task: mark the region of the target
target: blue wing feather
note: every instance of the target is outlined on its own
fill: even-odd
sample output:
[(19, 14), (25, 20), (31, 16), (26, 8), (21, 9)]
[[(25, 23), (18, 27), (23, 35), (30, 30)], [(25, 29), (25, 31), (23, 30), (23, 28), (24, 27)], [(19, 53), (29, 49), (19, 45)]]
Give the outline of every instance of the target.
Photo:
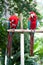
[(30, 29), (30, 21), (28, 21), (28, 29)]
[(38, 20), (36, 22), (36, 26), (37, 28), (40, 24)]
[(10, 29), (10, 22), (8, 20), (8, 29)]

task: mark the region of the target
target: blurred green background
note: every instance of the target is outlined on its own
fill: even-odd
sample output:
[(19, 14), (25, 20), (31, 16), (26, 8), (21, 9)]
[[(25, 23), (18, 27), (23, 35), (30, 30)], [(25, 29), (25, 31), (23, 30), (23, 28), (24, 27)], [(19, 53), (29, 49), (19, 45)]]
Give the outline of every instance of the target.
[[(39, 29), (43, 30), (43, 14), (41, 14), (37, 8), (38, 8), (38, 4), (37, 6), (38, 3), (34, 0), (18, 0), (20, 1), (16, 0), (0, 0), (0, 65), (5, 65), (5, 53), (7, 56), (6, 51), (8, 41), (7, 37), (8, 37), (7, 33), (8, 25), (8, 20), (6, 20), (10, 17), (9, 16), (14, 14), (14, 13), (18, 14), (19, 18), (20, 16), (21, 11), (23, 15), (23, 28), (26, 29), (27, 29), (27, 24), (28, 26), (27, 21), (28, 23), (29, 12), (32, 11), (36, 12), (37, 16), (38, 16), (38, 20), (40, 24), (40, 27), (37, 27), (38, 30), (41, 30)], [(24, 33), (25, 39), (25, 47), (24, 51), (25, 55), (25, 65), (43, 65), (43, 35), (42, 37), (43, 34), (41, 33), (35, 33), (34, 40), (34, 56), (29, 56), (30, 50), (30, 44), (29, 40), (30, 42), (29, 33)], [(15, 33), (13, 37), (12, 48), (12, 52), (11, 50), (12, 54), (12, 55), (10, 56), (14, 58), (10, 58), (10, 59), (11, 63), (10, 61), (11, 64), (8, 63), (8, 65), (20, 65), (20, 33), (18, 34), (19, 33)], [(20, 28), (20, 24), (17, 28), (19, 29)], [(40, 7), (39, 8), (40, 10)]]

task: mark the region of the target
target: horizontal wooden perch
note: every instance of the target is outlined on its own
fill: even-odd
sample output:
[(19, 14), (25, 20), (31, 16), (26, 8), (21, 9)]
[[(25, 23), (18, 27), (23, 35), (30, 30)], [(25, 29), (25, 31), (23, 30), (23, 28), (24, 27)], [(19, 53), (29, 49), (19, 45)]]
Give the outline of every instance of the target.
[(43, 30), (35, 30), (23, 29), (9, 29), (6, 31), (11, 32), (16, 32), (20, 33), (29, 32), (41, 33), (43, 33)]

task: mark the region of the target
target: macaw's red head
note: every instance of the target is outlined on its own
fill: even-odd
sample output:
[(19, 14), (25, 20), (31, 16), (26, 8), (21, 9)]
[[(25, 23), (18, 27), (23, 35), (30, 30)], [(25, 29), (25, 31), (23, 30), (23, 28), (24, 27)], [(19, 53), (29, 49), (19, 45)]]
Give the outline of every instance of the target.
[(18, 24), (19, 18), (15, 15), (13, 15), (9, 17), (10, 24), (10, 28), (16, 28)]
[(30, 11), (30, 15), (29, 20), (31, 24), (30, 25), (30, 29), (36, 29), (36, 22), (37, 24), (36, 20), (37, 22), (37, 17), (36, 13), (32, 11), (31, 13)]
[(32, 11), (33, 12), (29, 12), (30, 16), (30, 19), (36, 20), (37, 18), (37, 17), (36, 13)]

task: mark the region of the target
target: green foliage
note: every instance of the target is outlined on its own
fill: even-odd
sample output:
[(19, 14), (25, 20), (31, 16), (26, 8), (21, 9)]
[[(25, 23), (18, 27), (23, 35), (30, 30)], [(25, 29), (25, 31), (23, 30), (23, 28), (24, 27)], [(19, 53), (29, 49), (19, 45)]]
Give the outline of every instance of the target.
[[(42, 63), (43, 59), (43, 36), (42, 38), (38, 38), (35, 40), (34, 47), (34, 55), (37, 55), (38, 56), (37, 61), (38, 62), (40, 62), (40, 65), (42, 64), (43, 65), (43, 61)], [(38, 60), (38, 58), (39, 58), (39, 59)]]
[[(4, 11), (2, 12), (4, 12), (5, 9), (5, 15), (6, 13), (6, 6), (8, 6), (8, 12), (9, 10), (10, 14), (14, 14), (15, 12), (19, 14), (22, 12), (25, 17), (28, 17), (29, 15), (30, 10), (31, 11), (35, 11), (38, 15), (39, 14), (36, 10), (36, 8), (35, 8), (37, 4), (36, 2), (32, 2), (34, 1), (32, 0), (27, 1), (29, 0), (23, 0), (25, 1), (21, 0), (17, 1), (19, 0), (11, 0), (7, 1), (3, 0), (1, 2), (0, 0), (1, 4), (1, 9), (0, 7), (1, 11), (0, 12)], [(3, 3), (3, 4), (2, 5), (2, 3)], [(1, 12), (1, 14), (2, 14), (2, 13)]]
[[(16, 0), (6, 0), (8, 2), (4, 2), (6, 1), (4, 0), (0, 0), (1, 4), (0, 11), (0, 16), (1, 18), (4, 14), (6, 16), (7, 11), (6, 13), (7, 10), (11, 13), (10, 14), (18, 13), (19, 15), (22, 11), (24, 19), (23, 20), (23, 28), (26, 29), (27, 29), (27, 24), (30, 10), (31, 11), (37, 12), (35, 13), (37, 14), (39, 21), (42, 17), (41, 16), (37, 11), (35, 7), (36, 7), (37, 4), (32, 2), (34, 1), (32, 0), (27, 1), (29, 0), (18, 0), (20, 1)], [(32, 57), (29, 56), (30, 48), (30, 43), (29, 45), (30, 41), (29, 43), (30, 39), (29, 41), (30, 37), (29, 39), (29, 33), (24, 33), (25, 37), (24, 36), (25, 40), (24, 39), (25, 43), (25, 50), (24, 48), (25, 52), (24, 51), (25, 55), (25, 64), (28, 65), (37, 65), (36, 61), (37, 63), (35, 56), (36, 55), (37, 55), (42, 58), (43, 53), (43, 49), (42, 45), (39, 44), (41, 44), (39, 38), (36, 42), (35, 40), (34, 49), (34, 56)], [(20, 33), (14, 33), (12, 44), (12, 53), (13, 59), (10, 58), (11, 64), (12, 65), (14, 65), (15, 62), (16, 65), (20, 65)], [(6, 22), (6, 20), (7, 19), (3, 18), (1, 19), (0, 20), (0, 48), (2, 49), (2, 53), (3, 59), (4, 60), (5, 53), (7, 42), (7, 24), (3, 22)], [(6, 11), (6, 5), (8, 8)], [(20, 28), (20, 26), (16, 27), (19, 28)], [(3, 60), (3, 65), (4, 65), (4, 61)], [(42, 23), (41, 22), (41, 24), (42, 24)], [(43, 44), (43, 41), (42, 42)], [(39, 48), (40, 48), (40, 49), (39, 50)], [(33, 57), (34, 57), (34, 58), (33, 59)], [(34, 59), (35, 59), (35, 60), (34, 61)]]
[(6, 33), (5, 35), (6, 31), (6, 28), (5, 30), (4, 25), (3, 27), (0, 21), (0, 46), (1, 48), (4, 47), (4, 43), (6, 46), (6, 42), (5, 44), (7, 38), (6, 37)]
[(43, 38), (39, 39), (41, 38), (37, 39), (34, 45), (34, 54), (39, 55), (41, 58), (43, 54), (43, 53), (42, 49), (43, 51)]
[(1, 22), (6, 20), (3, 18), (1, 19), (0, 20), (0, 47), (1, 51), (0, 49), (1, 54), (0, 54), (2, 57), (2, 64), (4, 65), (4, 60), (6, 47), (7, 41), (7, 33), (6, 26)]

